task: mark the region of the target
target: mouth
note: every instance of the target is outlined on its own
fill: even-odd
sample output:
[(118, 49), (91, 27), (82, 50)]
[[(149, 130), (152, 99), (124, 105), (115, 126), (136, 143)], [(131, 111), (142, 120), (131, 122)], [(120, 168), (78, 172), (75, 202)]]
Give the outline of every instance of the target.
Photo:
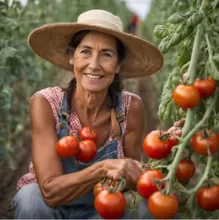
[(90, 79), (100, 79), (104, 77), (105, 76), (97, 75), (85, 74), (87, 73), (83, 74)]

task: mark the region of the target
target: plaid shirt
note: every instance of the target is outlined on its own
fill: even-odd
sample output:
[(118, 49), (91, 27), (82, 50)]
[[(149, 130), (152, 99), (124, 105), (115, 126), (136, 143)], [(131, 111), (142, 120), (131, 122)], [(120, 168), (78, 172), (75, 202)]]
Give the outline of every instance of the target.
[[(62, 89), (59, 87), (48, 87), (50, 88), (43, 89), (39, 91), (34, 94), (40, 94), (44, 96), (48, 101), (51, 106), (54, 116), (56, 120), (56, 130), (58, 134), (58, 125), (59, 119), (58, 115), (59, 109), (61, 105), (63, 94)], [(32, 162), (31, 162), (29, 166), (29, 172), (21, 177), (18, 182), (17, 185), (17, 190), (18, 190), (27, 185), (33, 183), (37, 183), (36, 177), (34, 169)], [(123, 96), (123, 112), (125, 117), (125, 121), (121, 122), (121, 126), (123, 131), (123, 136), (126, 134), (127, 120), (128, 112), (131, 100), (131, 94), (128, 92), (124, 91), (122, 92)], [(69, 135), (76, 135), (81, 128), (81, 125), (78, 117), (75, 111), (72, 111), (72, 112), (68, 120), (69, 120)], [(118, 142), (118, 158), (124, 158), (123, 145), (123, 137), (122, 137)], [(109, 137), (104, 146), (111, 142), (113, 137), (111, 129)]]

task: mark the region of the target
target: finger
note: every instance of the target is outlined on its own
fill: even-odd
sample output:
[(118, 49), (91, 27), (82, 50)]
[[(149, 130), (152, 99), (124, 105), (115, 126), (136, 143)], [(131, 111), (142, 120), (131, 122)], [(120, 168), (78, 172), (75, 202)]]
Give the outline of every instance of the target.
[(174, 127), (183, 127), (183, 126), (185, 122), (185, 121), (186, 120), (182, 119), (176, 122), (174, 122)]
[(136, 160), (134, 161), (138, 168), (140, 172), (141, 173), (145, 172), (147, 169), (144, 163), (143, 163), (139, 161)]
[(180, 136), (182, 135), (182, 130), (175, 130), (174, 133), (175, 135)]
[(172, 130), (171, 135), (180, 136), (181, 136), (182, 133), (182, 129), (177, 129), (173, 131)]
[(121, 179), (121, 173), (118, 171), (111, 171), (107, 173), (107, 177), (111, 179), (112, 180), (108, 180), (111, 181), (107, 183), (110, 184), (114, 181), (116, 181), (120, 179)]
[(176, 127), (174, 126), (168, 129), (168, 133), (172, 133), (175, 129), (176, 131)]

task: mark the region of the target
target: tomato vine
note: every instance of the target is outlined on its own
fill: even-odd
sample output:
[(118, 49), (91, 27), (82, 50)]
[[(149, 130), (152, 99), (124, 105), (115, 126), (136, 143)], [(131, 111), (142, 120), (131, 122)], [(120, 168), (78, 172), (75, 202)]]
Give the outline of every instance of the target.
[[(166, 24), (157, 25), (154, 30), (155, 36), (159, 39), (158, 46), (163, 54), (175, 54), (175, 66), (172, 65), (172, 69), (164, 86), (159, 107), (158, 115), (162, 123), (181, 119), (185, 119), (185, 123), (182, 131), (182, 135), (179, 139), (177, 145), (173, 147), (171, 154), (164, 158), (160, 159), (151, 158), (148, 162), (146, 166), (151, 169), (162, 169), (165, 174), (165, 178), (155, 180), (158, 185), (165, 182), (165, 187), (161, 192), (167, 195), (174, 193), (180, 195), (179, 197), (183, 198), (183, 202), (180, 206), (179, 214), (180, 218), (217, 218), (219, 214), (219, 201), (214, 201), (218, 205), (209, 212), (209, 208), (204, 210), (204, 205), (200, 206), (200, 197), (196, 196), (199, 189), (205, 186), (212, 187), (218, 184), (218, 149), (215, 147), (219, 145), (218, 139), (219, 117), (218, 101), (219, 91), (218, 83), (219, 77), (219, 65), (218, 61), (219, 49), (218, 31), (219, 19), (219, 1), (214, 0), (198, 0), (186, 1), (178, 0), (174, 2), (174, 6)], [(176, 179), (176, 172), (182, 159), (190, 159), (194, 161), (196, 171), (194, 176), (185, 184)], [(198, 87), (194, 88), (194, 84), (199, 79), (204, 80), (210, 78), (216, 83), (216, 87), (208, 97), (203, 97)], [(194, 136), (207, 129), (209, 131), (200, 136), (200, 142), (196, 142), (196, 147), (191, 141)], [(194, 90), (201, 95), (197, 100), (192, 97)], [(174, 96), (175, 88), (180, 84), (184, 86), (178, 88), (178, 96)], [(187, 88), (191, 87), (190, 92), (185, 93)], [(211, 142), (212, 137), (215, 136), (215, 142)], [(156, 141), (156, 149), (158, 152), (159, 148)], [(187, 105), (190, 100), (191, 105)], [(210, 89), (210, 83), (207, 89)], [(209, 190), (212, 188), (208, 188), (204, 190)], [(205, 148), (206, 153), (202, 150)]]

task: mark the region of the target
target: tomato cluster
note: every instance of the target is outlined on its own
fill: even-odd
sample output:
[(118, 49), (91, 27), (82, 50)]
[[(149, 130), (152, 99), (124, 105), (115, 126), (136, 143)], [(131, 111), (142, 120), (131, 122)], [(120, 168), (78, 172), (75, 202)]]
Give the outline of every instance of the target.
[(80, 130), (79, 135), (79, 137), (71, 136), (66, 136), (62, 138), (57, 142), (56, 147), (56, 151), (59, 156), (63, 158), (70, 158), (74, 157), (78, 160), (82, 162), (88, 162), (94, 158), (96, 154), (97, 150), (96, 143), (97, 138), (97, 134), (96, 129), (88, 127), (84, 127)]
[(173, 97), (173, 100), (176, 105), (184, 109), (192, 108), (198, 105), (200, 101), (201, 98), (206, 98), (213, 95), (216, 89), (216, 81), (211, 77), (209, 77), (205, 79), (196, 79), (193, 85), (186, 85), (180, 84), (174, 89), (172, 97)]
[[(161, 171), (157, 170), (148, 170), (141, 174), (141, 175), (138, 180), (137, 184), (137, 188), (139, 195), (140, 195), (144, 198), (147, 199), (155, 192), (159, 190), (159, 189), (155, 181), (155, 179), (160, 180), (164, 178), (165, 177), (163, 173)], [(165, 187), (165, 183), (162, 183), (160, 188), (164, 188)]]
[(162, 180), (165, 176), (164, 175), (161, 171), (157, 170), (146, 170), (139, 178), (137, 184), (137, 188), (138, 192), (143, 198), (148, 200), (148, 208), (152, 216), (156, 218), (162, 218), (164, 219), (171, 218), (175, 217), (178, 211), (178, 201), (174, 195), (167, 195), (163, 194), (160, 190), (164, 188), (166, 183), (162, 181), (159, 185), (156, 181)]

